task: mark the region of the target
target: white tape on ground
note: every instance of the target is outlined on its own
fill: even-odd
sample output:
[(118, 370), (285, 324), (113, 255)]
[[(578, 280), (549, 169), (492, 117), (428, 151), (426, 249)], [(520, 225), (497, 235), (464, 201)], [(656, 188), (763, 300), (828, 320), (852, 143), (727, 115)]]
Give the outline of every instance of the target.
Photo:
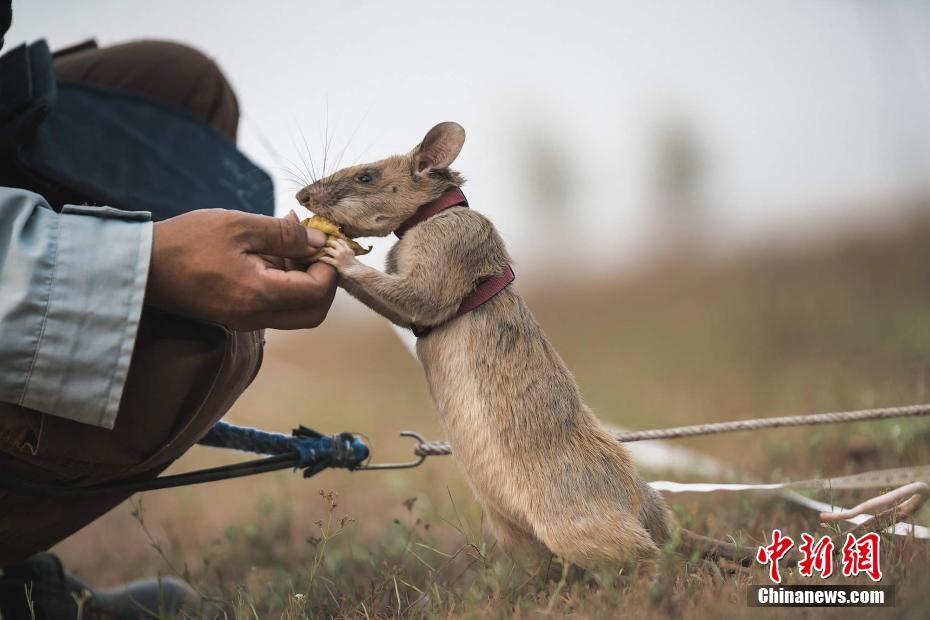
[(780, 483), (681, 483), (670, 481), (657, 481), (649, 483), (658, 490), (675, 493), (686, 492), (738, 491), (759, 490), (773, 490), (793, 488), (830, 489), (855, 489), (882, 488), (902, 485), (917, 481), (930, 481), (930, 466), (917, 466), (880, 470), (874, 470), (846, 476), (823, 479), (813, 479)]
[(779, 483), (769, 484), (749, 484), (727, 483), (681, 483), (677, 482), (660, 480), (660, 481), (649, 482), (650, 486), (657, 490), (673, 493), (702, 493), (722, 491), (776, 490), (784, 488), (788, 485)]
[[(795, 503), (819, 512), (839, 512), (846, 509), (815, 500), (790, 490), (783, 491), (783, 496)], [(913, 534), (914, 537), (920, 539), (930, 539), (930, 528), (917, 525), (912, 525), (905, 523), (898, 523), (886, 530), (886, 531), (902, 536), (907, 536)], [(858, 525), (872, 518), (872, 515), (866, 514), (861, 514), (846, 520), (851, 523)]]
[[(925, 466), (906, 468), (899, 468), (866, 472), (849, 476), (819, 480), (809, 480), (781, 483), (681, 483), (670, 481), (657, 481), (648, 483), (657, 490), (674, 493), (690, 492), (701, 493), (728, 491), (733, 492), (782, 490), (782, 496), (796, 504), (821, 512), (844, 512), (845, 508), (816, 500), (800, 494), (790, 489), (803, 488), (826, 489), (859, 489), (895, 486), (921, 480), (927, 480), (930, 473), (930, 467)], [(930, 528), (922, 526), (913, 526), (907, 523), (897, 523), (885, 531), (904, 536), (912, 535), (916, 538), (930, 539)], [(858, 526), (872, 518), (870, 514), (861, 514), (845, 520)]]

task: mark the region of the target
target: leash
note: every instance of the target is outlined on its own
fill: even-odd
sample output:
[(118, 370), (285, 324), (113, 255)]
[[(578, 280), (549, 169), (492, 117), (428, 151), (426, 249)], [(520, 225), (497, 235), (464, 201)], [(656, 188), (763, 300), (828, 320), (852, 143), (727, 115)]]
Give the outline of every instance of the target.
[[(310, 478), (328, 468), (343, 468), (352, 471), (400, 469), (418, 466), (426, 457), (407, 463), (368, 463), (371, 451), (358, 434), (348, 433), (325, 435), (303, 426), (297, 427), (290, 436), (219, 422), (197, 443), (208, 447), (221, 448), (268, 455), (267, 457), (234, 464), (172, 475), (156, 477), (150, 473), (144, 473), (129, 479), (90, 485), (70, 485), (50, 484), (24, 479), (4, 471), (0, 471), (0, 488), (32, 496), (71, 498), (99, 495), (132, 493), (185, 486), (242, 477), (286, 469), (303, 470), (303, 478)], [(423, 443), (423, 438), (415, 433), (401, 433)]]
[[(263, 458), (230, 465), (159, 477), (144, 473), (130, 479), (84, 486), (49, 484), (23, 479), (7, 472), (0, 472), (0, 488), (31, 495), (65, 498), (102, 494), (131, 493), (192, 485), (253, 475), (286, 469), (302, 470), (304, 478), (310, 478), (328, 468), (343, 468), (352, 471), (370, 471), (413, 468), (419, 466), (430, 456), (452, 455), (452, 445), (445, 441), (427, 441), (417, 432), (403, 431), (399, 435), (416, 440), (413, 461), (396, 463), (369, 463), (371, 451), (360, 435), (346, 432), (333, 435), (325, 435), (303, 426), (297, 427), (290, 436), (219, 422), (198, 443), (203, 446), (236, 450), (267, 455)], [(924, 416), (930, 414), (930, 404), (917, 405), (817, 414), (754, 419), (659, 429), (616, 433), (617, 441), (628, 442), (696, 436), (773, 428), (806, 426)], [(701, 485), (681, 485), (664, 481), (658, 484), (665, 491), (769, 490), (819, 485), (818, 481), (791, 483), (744, 485), (713, 484)], [(874, 477), (885, 484), (893, 482), (887, 478)]]
[[(751, 419), (728, 422), (700, 424), (660, 429), (614, 433), (615, 438), (621, 442), (629, 442), (701, 436), (714, 434), (774, 428), (808, 426), (866, 421), (885, 420), (895, 418), (916, 417), (930, 415), (930, 404), (913, 405), (828, 413)], [(413, 451), (417, 457), (452, 455), (452, 445), (445, 440), (419, 443)]]

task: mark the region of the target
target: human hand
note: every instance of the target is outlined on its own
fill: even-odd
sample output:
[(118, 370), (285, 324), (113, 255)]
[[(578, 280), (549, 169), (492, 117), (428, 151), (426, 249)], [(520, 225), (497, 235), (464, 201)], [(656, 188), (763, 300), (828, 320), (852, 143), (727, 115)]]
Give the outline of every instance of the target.
[(291, 329), (315, 327), (323, 321), (332, 302), (336, 286), (336, 272), (331, 266), (317, 262), (306, 268), (294, 266), (303, 264), (326, 243), (326, 237), (322, 232), (301, 226), (295, 217), (277, 218), (219, 209), (193, 211), (155, 224), (151, 262), (145, 303), (182, 315), (223, 324), (232, 329), (242, 331), (264, 328)]

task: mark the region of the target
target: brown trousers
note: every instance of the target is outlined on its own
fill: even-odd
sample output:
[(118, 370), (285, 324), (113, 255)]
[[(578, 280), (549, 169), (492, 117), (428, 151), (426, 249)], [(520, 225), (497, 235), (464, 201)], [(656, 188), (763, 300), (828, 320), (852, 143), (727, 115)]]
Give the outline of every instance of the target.
[[(260, 332), (234, 333), (220, 326), (188, 320), (145, 307), (115, 427), (107, 430), (40, 413), (12, 404), (0, 403), (0, 469), (29, 480), (60, 484), (85, 485), (159, 473), (192, 446), (222, 417), (253, 379), (261, 364), (263, 338)], [(59, 79), (128, 90), (183, 109), (235, 141), (239, 115), (235, 95), (217, 66), (201, 53), (181, 45), (150, 40), (103, 48), (81, 47), (56, 56), (55, 67)], [(7, 566), (54, 545), (118, 505), (130, 495), (123, 493), (72, 499), (43, 498), (13, 493), (0, 488), (0, 567)]]

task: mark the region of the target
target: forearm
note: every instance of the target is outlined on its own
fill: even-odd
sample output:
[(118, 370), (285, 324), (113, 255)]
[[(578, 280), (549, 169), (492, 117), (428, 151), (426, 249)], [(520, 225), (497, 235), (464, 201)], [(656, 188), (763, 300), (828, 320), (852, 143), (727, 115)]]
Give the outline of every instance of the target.
[(410, 328), (410, 321), (405, 319), (400, 313), (389, 307), (371, 295), (363, 288), (348, 278), (342, 277), (340, 281), (340, 286), (355, 298), (372, 310), (402, 328)]
[(108, 428), (113, 427), (132, 355), (145, 292), (151, 253), (152, 226), (147, 213), (129, 213), (106, 208), (66, 207), (60, 215), (51, 210), (41, 197), (21, 190), (0, 188), (0, 377), (0, 398), (38, 411)]
[[(432, 325), (440, 323), (452, 316), (459, 305), (457, 300), (446, 300), (437, 292), (431, 293), (429, 287), (413, 278), (384, 273), (368, 266), (358, 263), (342, 274), (343, 278), (349, 281), (354, 288), (362, 292), (374, 303), (393, 313), (403, 321), (400, 325), (407, 326), (411, 324), (424, 325)], [(378, 311), (375, 307), (369, 306)]]

